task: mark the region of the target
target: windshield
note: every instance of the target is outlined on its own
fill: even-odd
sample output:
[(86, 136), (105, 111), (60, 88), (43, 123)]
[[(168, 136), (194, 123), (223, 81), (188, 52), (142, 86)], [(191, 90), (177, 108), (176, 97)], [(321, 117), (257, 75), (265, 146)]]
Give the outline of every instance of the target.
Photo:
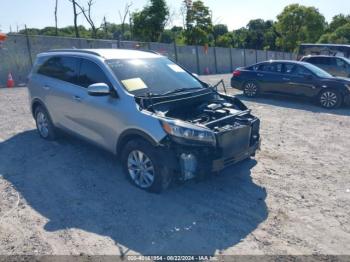
[(303, 63), (303, 65), (315, 74), (320, 77), (324, 77), (329, 78), (327, 77), (331, 77), (333, 76), (322, 69), (318, 67), (308, 63)]
[(127, 59), (116, 59), (106, 60), (106, 62), (112, 70), (117, 78), (120, 80), (126, 90), (130, 93), (136, 95), (144, 95), (151, 92), (153, 95), (169, 93), (176, 90), (183, 89), (186, 91), (186, 89), (199, 88), (204, 88), (200, 82), (176, 64), (164, 57), (159, 57), (157, 58)]

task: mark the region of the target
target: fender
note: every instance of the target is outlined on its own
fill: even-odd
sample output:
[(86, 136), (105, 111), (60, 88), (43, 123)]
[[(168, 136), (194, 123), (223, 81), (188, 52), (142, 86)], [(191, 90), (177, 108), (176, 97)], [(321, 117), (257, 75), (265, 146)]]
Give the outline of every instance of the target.
[(141, 137), (153, 145), (151, 146), (158, 146), (159, 144), (158, 142), (154, 140), (151, 136), (146, 133), (145, 132), (138, 129), (128, 129), (121, 133), (121, 134), (118, 139), (116, 147), (116, 154), (119, 155), (122, 149), (127, 142), (128, 141), (134, 137)]

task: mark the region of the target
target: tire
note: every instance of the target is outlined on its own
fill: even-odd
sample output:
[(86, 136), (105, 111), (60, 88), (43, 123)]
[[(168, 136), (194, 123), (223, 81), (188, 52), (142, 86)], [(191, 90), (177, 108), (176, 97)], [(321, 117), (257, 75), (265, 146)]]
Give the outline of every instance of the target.
[(56, 134), (57, 132), (46, 109), (42, 106), (38, 106), (35, 110), (35, 119), (37, 130), (41, 138), (48, 140), (55, 140), (56, 138)]
[(321, 91), (318, 97), (318, 102), (322, 108), (331, 109), (338, 108), (342, 103), (342, 99), (343, 101), (342, 95), (336, 90), (330, 89), (326, 89)]
[(243, 87), (243, 92), (246, 97), (248, 97), (252, 98), (258, 96), (259, 92), (259, 88), (257, 84), (255, 82), (249, 81), (250, 82), (246, 82)]
[[(148, 142), (142, 139), (136, 139), (128, 142), (124, 147), (122, 151), (121, 158), (121, 162), (124, 173), (126, 174), (130, 182), (139, 188), (150, 192), (159, 193), (169, 187), (171, 183), (172, 179), (172, 175), (169, 169), (162, 165), (162, 159), (163, 157), (158, 150)], [(143, 163), (140, 163), (141, 158)]]

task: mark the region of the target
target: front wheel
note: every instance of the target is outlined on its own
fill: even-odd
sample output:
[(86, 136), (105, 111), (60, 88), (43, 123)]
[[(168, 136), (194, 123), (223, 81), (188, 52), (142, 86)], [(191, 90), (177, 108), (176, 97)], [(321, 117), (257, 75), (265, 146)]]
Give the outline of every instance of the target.
[(319, 96), (319, 104), (323, 107), (329, 109), (331, 109), (336, 108), (340, 106), (342, 102), (342, 98), (341, 94), (337, 91), (336, 90), (326, 89), (321, 92)]
[(256, 97), (258, 94), (259, 90), (258, 85), (254, 82), (248, 82), (244, 84), (243, 92), (246, 97)]
[(122, 153), (121, 160), (124, 172), (128, 177), (131, 182), (138, 187), (145, 190), (158, 193), (166, 189), (170, 185), (171, 181), (171, 174), (168, 168), (167, 168), (160, 163), (162, 158), (156, 148), (146, 141), (141, 139), (136, 139), (128, 142), (124, 148)]

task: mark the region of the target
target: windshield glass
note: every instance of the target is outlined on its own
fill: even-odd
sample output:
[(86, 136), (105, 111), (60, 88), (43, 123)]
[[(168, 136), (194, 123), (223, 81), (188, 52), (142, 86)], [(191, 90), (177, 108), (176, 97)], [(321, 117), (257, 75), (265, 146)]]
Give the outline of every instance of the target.
[(157, 58), (127, 59), (116, 59), (106, 60), (106, 62), (127, 91), (132, 94), (137, 95), (144, 95), (151, 92), (153, 95), (168, 93), (180, 89), (185, 89), (200, 88), (204, 88), (200, 82), (180, 67), (165, 57), (161, 57)]
[(324, 77), (329, 78), (327, 77), (331, 77), (333, 76), (322, 69), (318, 67), (308, 63), (303, 63), (303, 65), (315, 74), (320, 77)]

